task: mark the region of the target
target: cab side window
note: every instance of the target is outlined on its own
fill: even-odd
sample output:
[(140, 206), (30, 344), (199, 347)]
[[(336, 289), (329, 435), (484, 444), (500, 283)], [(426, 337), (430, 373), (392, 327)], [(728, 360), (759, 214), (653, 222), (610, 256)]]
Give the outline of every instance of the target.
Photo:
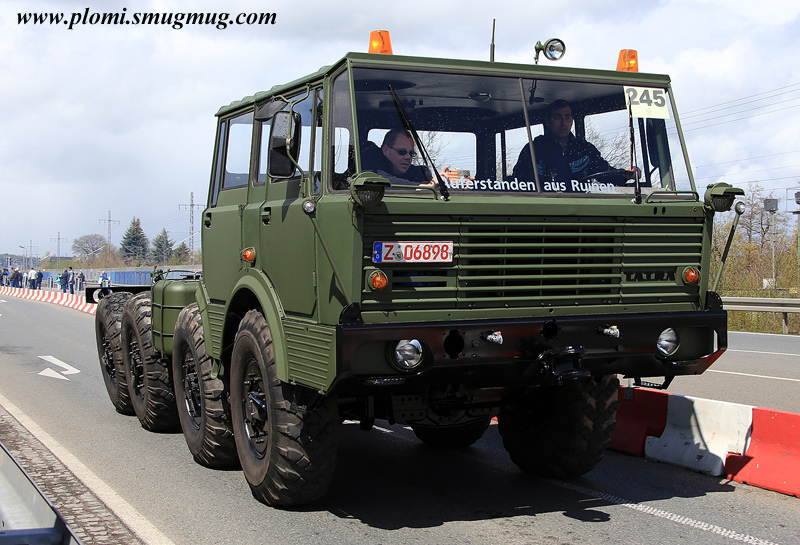
[(253, 123), (254, 112), (247, 113), (230, 120), (226, 145), (225, 168), (222, 181), (222, 190), (246, 186), (248, 182), (251, 152)]

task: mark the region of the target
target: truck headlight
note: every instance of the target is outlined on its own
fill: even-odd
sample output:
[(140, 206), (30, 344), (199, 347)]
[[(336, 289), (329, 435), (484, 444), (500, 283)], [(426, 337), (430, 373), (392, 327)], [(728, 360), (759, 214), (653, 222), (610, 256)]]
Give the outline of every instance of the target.
[(666, 356), (670, 356), (676, 352), (679, 346), (679, 338), (677, 333), (672, 328), (668, 328), (661, 332), (657, 341), (657, 348), (660, 353)]
[(394, 364), (401, 370), (411, 370), (416, 368), (422, 363), (423, 357), (423, 351), (421, 343), (415, 339), (398, 341), (392, 352), (392, 359)]

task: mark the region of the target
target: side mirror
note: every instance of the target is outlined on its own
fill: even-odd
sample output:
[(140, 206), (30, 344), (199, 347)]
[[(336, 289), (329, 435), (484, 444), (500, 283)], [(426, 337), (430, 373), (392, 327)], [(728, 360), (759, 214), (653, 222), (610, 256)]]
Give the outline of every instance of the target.
[(268, 164), (268, 175), (273, 178), (289, 178), (294, 175), (296, 168), (296, 162), (300, 146), (301, 128), (301, 117), (299, 113), (282, 110), (273, 116), (270, 132)]

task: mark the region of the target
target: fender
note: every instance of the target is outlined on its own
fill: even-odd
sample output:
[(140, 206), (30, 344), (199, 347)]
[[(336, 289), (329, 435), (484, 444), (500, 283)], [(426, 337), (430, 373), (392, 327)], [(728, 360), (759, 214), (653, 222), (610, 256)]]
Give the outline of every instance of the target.
[[(242, 316), (248, 311), (256, 308), (260, 309), (264, 316), (271, 333), (277, 373), (280, 380), (287, 382), (289, 377), (285, 338), (282, 321), (285, 316), (280, 299), (269, 277), (260, 270), (256, 269), (251, 269), (244, 272), (234, 286), (232, 293), (225, 306), (225, 316), (232, 312)], [(196, 296), (201, 314), (204, 338), (211, 339), (211, 328), (208, 310), (208, 297), (204, 282), (199, 282)], [(223, 325), (222, 338), (233, 338), (236, 332), (228, 329), (236, 326), (226, 319)], [(212, 343), (207, 343), (207, 349), (210, 356), (218, 363), (222, 358), (222, 353), (212, 350)], [(222, 373), (222, 368), (217, 370)]]

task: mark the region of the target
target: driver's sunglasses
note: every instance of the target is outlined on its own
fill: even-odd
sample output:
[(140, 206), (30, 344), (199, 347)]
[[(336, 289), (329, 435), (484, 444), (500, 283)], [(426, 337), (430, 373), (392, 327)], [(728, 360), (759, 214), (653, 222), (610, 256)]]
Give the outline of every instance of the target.
[(416, 152), (412, 150), (402, 149), (404, 148), (398, 148), (392, 147), (392, 149), (396, 151), (400, 156), (404, 156), (408, 154), (413, 158), (416, 156)]

